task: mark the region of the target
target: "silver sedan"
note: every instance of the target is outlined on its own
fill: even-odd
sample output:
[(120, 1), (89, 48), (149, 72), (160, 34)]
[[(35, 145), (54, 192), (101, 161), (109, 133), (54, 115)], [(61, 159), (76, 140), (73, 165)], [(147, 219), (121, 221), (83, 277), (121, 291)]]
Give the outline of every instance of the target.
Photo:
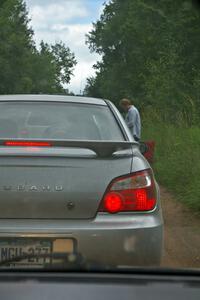
[(10, 96), (0, 96), (0, 265), (16, 267), (27, 266), (42, 267), (51, 265), (59, 261), (55, 254), (72, 255), (79, 253), (84, 260), (95, 262), (100, 266), (114, 266), (112, 267), (159, 265), (162, 253), (163, 223), (159, 194), (159, 188), (150, 165), (140, 152), (138, 143), (134, 141), (121, 115), (117, 109), (110, 101), (83, 97), (43, 95), (14, 95)]

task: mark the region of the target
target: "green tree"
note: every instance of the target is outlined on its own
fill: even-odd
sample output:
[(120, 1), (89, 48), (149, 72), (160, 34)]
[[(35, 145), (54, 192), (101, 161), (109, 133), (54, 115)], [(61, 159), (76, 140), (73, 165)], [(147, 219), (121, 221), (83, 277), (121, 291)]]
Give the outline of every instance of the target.
[(0, 86), (0, 94), (25, 93), (66, 93), (66, 92), (62, 85), (69, 83), (76, 62), (74, 54), (70, 50), (70, 49), (61, 42), (54, 45), (49, 45), (41, 41), (40, 49), (38, 50), (35, 45), (33, 37), (33, 30), (30, 28), (28, 14), (26, 7), (25, 2), (21, 0), (5, 0), (0, 2)]
[(29, 77), (28, 70), (30, 67), (30, 57), (31, 53), (35, 50), (34, 44), (32, 39), (33, 35), (33, 32), (28, 26), (29, 19), (28, 18), (25, 4), (21, 1), (13, 0), (7, 0), (0, 3), (0, 71), (0, 93), (12, 93), (14, 92), (19, 93), (30, 89), (32, 85), (31, 78)]
[(190, 114), (192, 105), (198, 109), (199, 95), (198, 88), (200, 65), (200, 61), (198, 53), (200, 52), (200, 14), (191, 1), (187, 0), (183, 1), (163, 0), (159, 1), (151, 0), (113, 0), (106, 4), (102, 14), (97, 22), (93, 24), (93, 28), (87, 36), (86, 42), (92, 52), (94, 51), (102, 55), (102, 61), (93, 66), (96, 70), (96, 77), (87, 82), (86, 91), (95, 96), (98, 94), (102, 97), (109, 98), (116, 102), (122, 97), (126, 96), (134, 99), (134, 101), (142, 110), (147, 106), (153, 106), (157, 108), (171, 119), (175, 119), (176, 111), (180, 112)]
[(33, 59), (34, 60), (32, 64), (33, 66), (32, 70), (33, 80), (33, 84), (32, 93), (59, 93), (66, 94), (65, 88), (64, 90), (63, 85), (69, 83), (72, 74), (73, 68), (76, 63), (75, 57), (73, 53), (71, 53), (70, 49), (61, 42), (54, 45), (49, 45), (42, 41), (40, 45), (40, 49), (34, 54)]

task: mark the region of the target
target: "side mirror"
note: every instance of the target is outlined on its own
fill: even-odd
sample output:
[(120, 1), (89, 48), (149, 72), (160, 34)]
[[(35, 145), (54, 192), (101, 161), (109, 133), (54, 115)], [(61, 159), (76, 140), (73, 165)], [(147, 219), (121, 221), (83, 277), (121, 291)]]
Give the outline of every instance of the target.
[(143, 155), (149, 151), (149, 148), (147, 144), (143, 142), (140, 142), (139, 147), (140, 151)]
[(155, 141), (151, 140), (150, 141), (140, 142), (139, 147), (140, 151), (148, 161), (151, 165), (154, 161), (154, 157), (155, 145)]

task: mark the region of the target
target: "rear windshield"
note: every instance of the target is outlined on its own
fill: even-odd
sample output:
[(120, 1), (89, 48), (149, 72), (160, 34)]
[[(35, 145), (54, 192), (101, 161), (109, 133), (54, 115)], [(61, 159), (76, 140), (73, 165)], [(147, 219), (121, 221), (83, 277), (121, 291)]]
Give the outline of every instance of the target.
[(2, 102), (0, 105), (0, 138), (46, 139), (64, 139), (87, 140), (124, 140), (121, 130), (109, 108), (105, 106), (90, 105), (84, 104), (65, 103), (33, 102)]

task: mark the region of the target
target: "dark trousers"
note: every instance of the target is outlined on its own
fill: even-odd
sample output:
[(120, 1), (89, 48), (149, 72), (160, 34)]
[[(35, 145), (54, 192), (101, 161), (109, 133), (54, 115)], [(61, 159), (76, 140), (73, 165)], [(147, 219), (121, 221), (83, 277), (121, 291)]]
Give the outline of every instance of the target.
[(135, 134), (134, 137), (135, 141), (139, 142), (140, 140)]

